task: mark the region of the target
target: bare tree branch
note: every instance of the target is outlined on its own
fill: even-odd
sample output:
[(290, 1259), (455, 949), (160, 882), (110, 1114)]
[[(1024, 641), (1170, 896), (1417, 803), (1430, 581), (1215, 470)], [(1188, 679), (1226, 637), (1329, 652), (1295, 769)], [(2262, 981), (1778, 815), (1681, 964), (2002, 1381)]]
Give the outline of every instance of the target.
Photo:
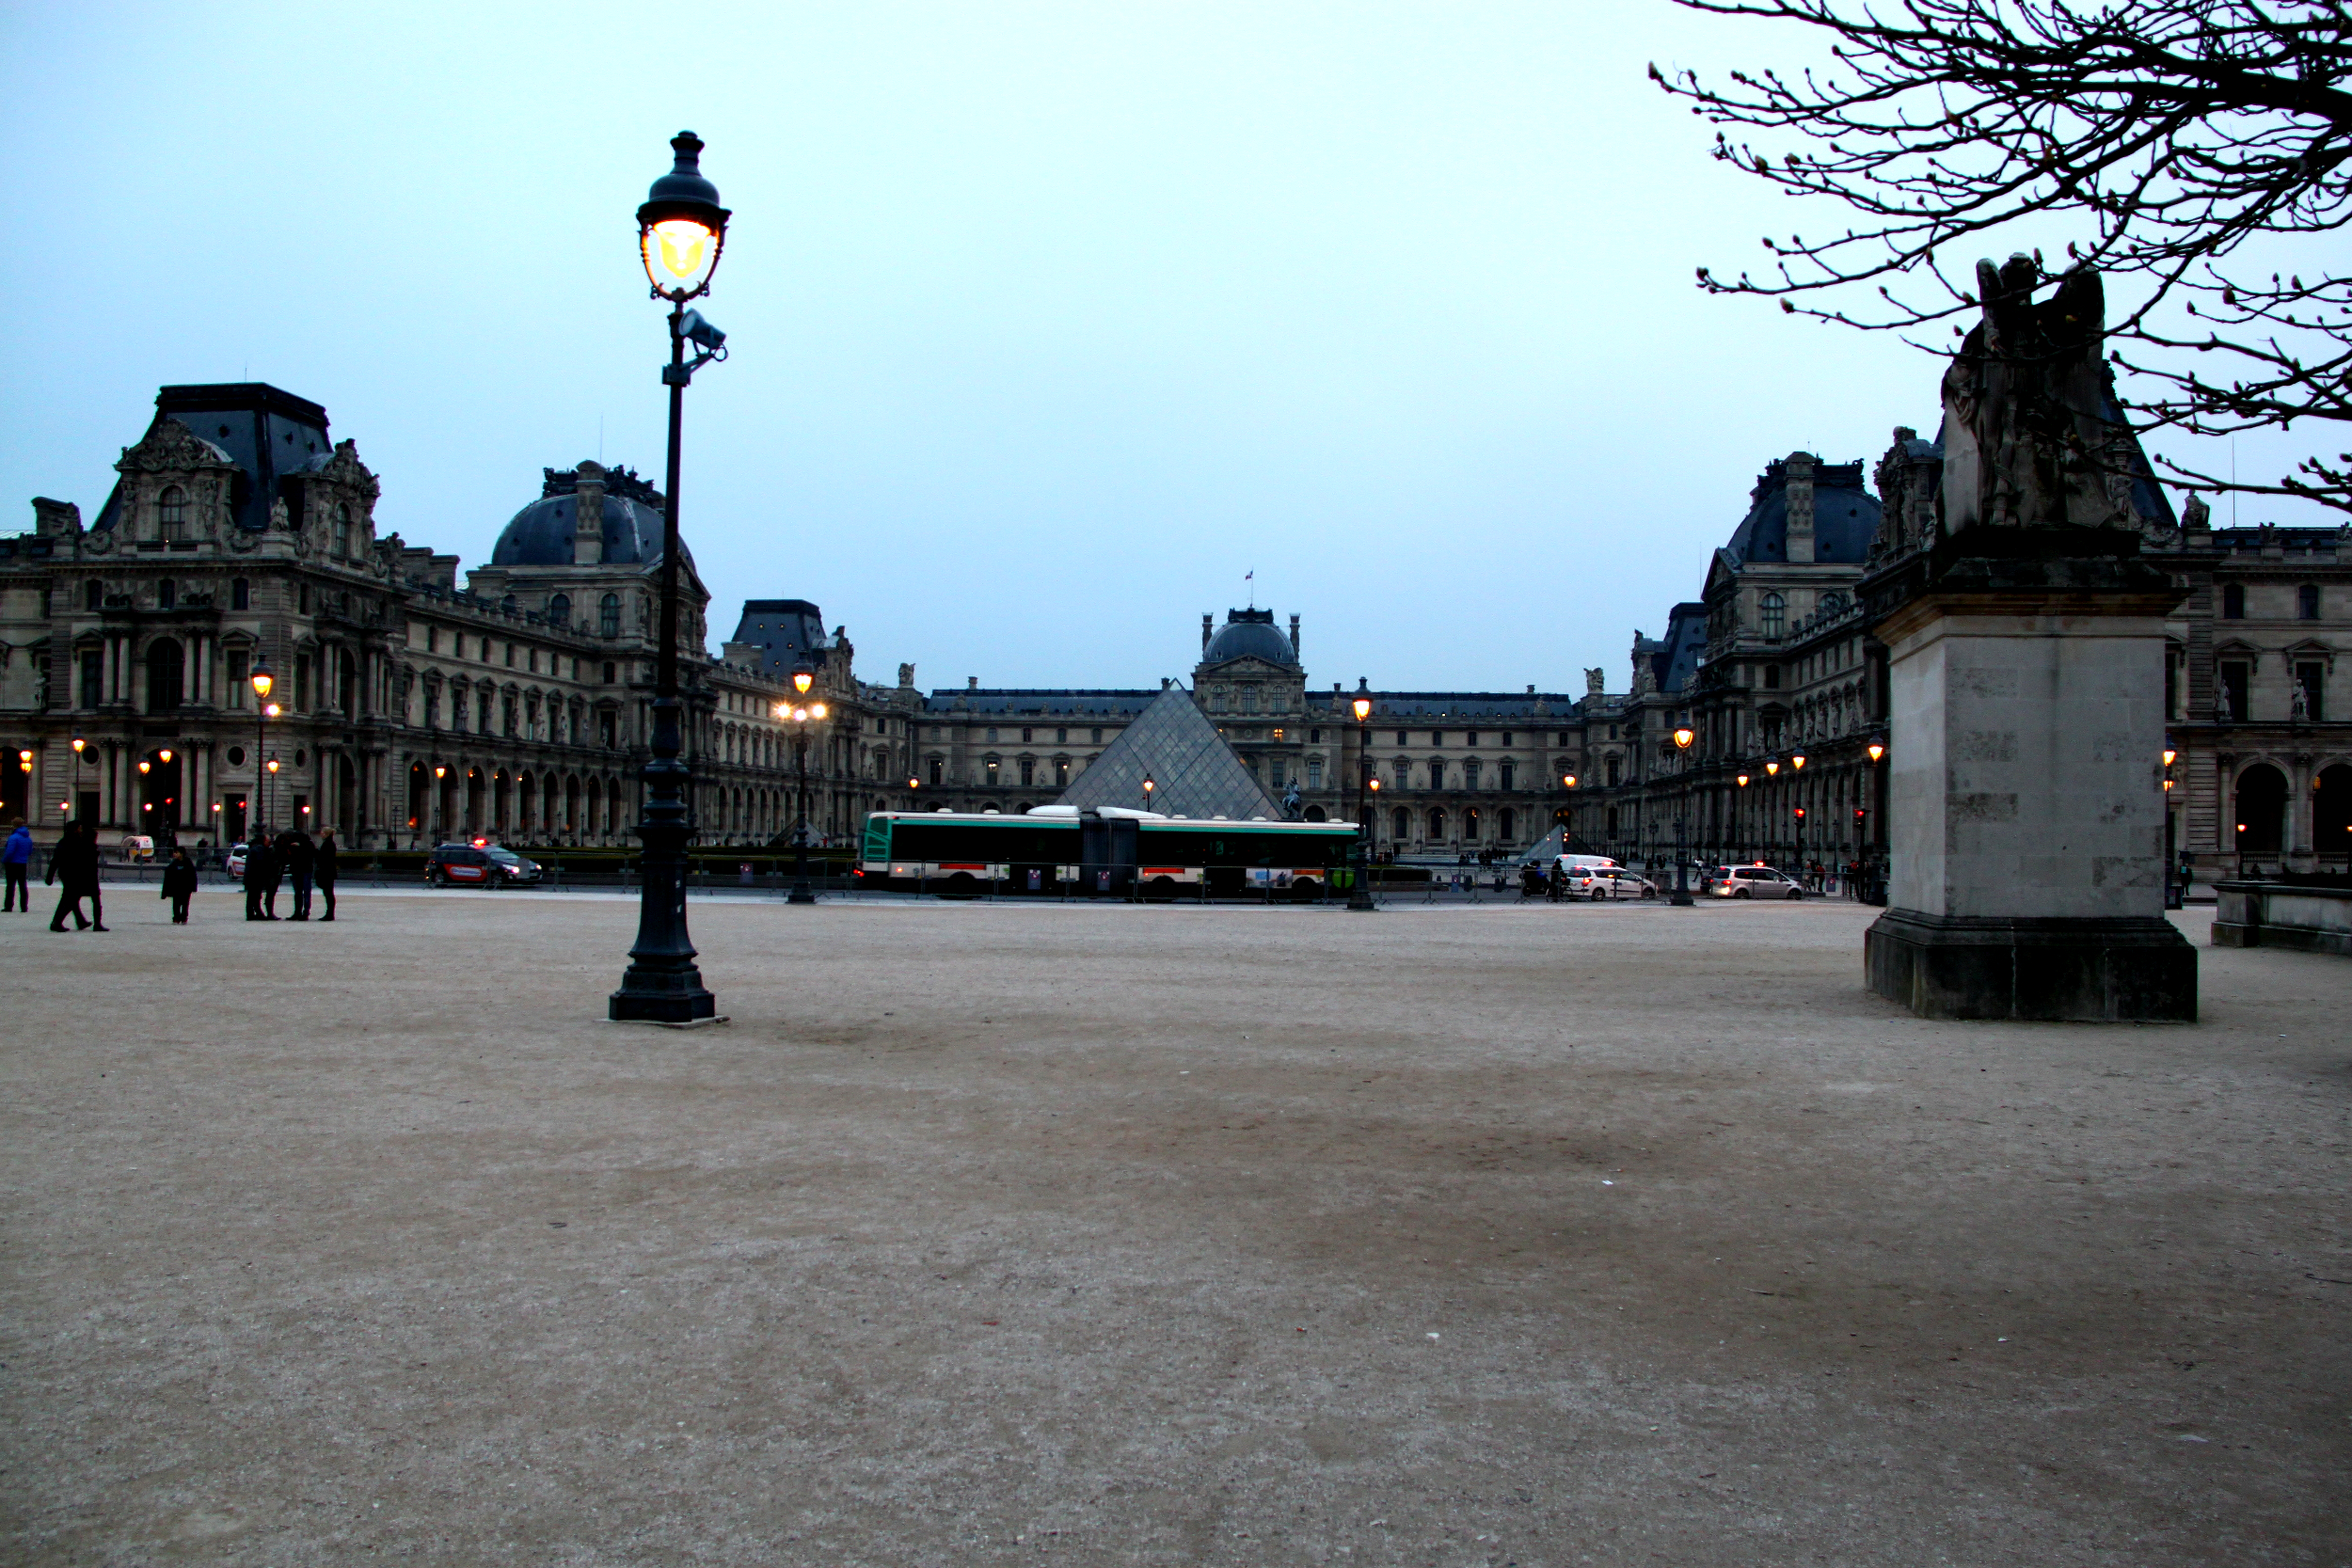
[[(1650, 67), (1651, 77), (1714, 124), (1775, 135), (1772, 152), (1719, 129), (1713, 155), (1794, 196), (1834, 197), (1859, 218), (1832, 238), (1763, 238), (1772, 261), (1763, 277), (1697, 269), (1706, 291), (1777, 298), (1785, 310), (1936, 346), (1920, 334), (1973, 311), (1972, 240), (2018, 222), (2062, 222), (2078, 233), (2068, 256), (2142, 285), (2142, 298), (2108, 329), (2114, 364), (2133, 377), (2135, 427), (2216, 436), (2307, 419), (2352, 424), (2352, 278), (2325, 261), (2352, 214), (2352, 15), (2344, 0), (2121, 0), (2096, 7), (2043, 0), (1677, 0), (1697, 12), (1792, 22), (1827, 36), (1829, 61), (1798, 76), (1734, 70), (1724, 87)], [(2352, 514), (2352, 457), (2313, 452), (2275, 483), (2234, 483), (2165, 464), (2200, 485), (2302, 498)], [(2249, 276), (2248, 246), (2284, 253), (2306, 241), (2300, 275)]]

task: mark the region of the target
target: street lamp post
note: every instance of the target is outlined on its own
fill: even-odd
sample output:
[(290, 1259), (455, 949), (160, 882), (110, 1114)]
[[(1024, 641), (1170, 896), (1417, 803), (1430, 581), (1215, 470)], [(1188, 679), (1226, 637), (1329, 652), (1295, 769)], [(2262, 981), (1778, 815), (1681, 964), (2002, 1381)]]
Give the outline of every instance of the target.
[(262, 760), (266, 754), (266, 723), (275, 709), (267, 701), (276, 678), (263, 655), (257, 653), (249, 676), (249, 683), (257, 698), (257, 736), (255, 752), (257, 796), (254, 819), (247, 827), (247, 836), (251, 837), (255, 829), (266, 827), (266, 800), (262, 786), (264, 783)]
[(1798, 803), (1794, 810), (1795, 832), (1795, 873), (1801, 885), (1804, 882), (1806, 876), (1806, 863), (1804, 858), (1804, 829), (1806, 814), (1801, 779), (1807, 759), (1803, 751), (1792, 752), (1790, 760), (1794, 791)]
[[(809, 833), (805, 761), (809, 723), (825, 720), (829, 708), (821, 702), (814, 704), (778, 704), (775, 710), (779, 719), (792, 724), (797, 787), (796, 821), (793, 832), (796, 860), (796, 879), (787, 900), (790, 904), (813, 904), (818, 902), (808, 880), (807, 844)], [(796, 692), (804, 697), (813, 684), (813, 673), (803, 666), (796, 670), (792, 678)]]
[(1875, 836), (1866, 830), (1863, 855), (1866, 871), (1865, 901), (1883, 906), (1886, 902), (1886, 884), (1890, 870), (1880, 852), (1881, 837), (1885, 833), (1886, 789), (1884, 765), (1889, 747), (1883, 736), (1874, 735), (1866, 746), (1866, 752), (1871, 765), (1871, 814), (1868, 820), (1878, 823)]
[[(698, 170), (702, 140), (687, 131), (673, 138), (674, 169), (655, 182), (638, 211), (641, 258), (655, 298), (668, 302), (671, 357), (660, 377), (670, 391), (653, 734), (643, 776), (645, 801), (638, 832), (643, 846), (640, 927), (620, 988), (609, 999), (610, 1019), (682, 1024), (714, 1017), (716, 999), (702, 983), (687, 922), (685, 871), (690, 771), (684, 763), (678, 678), (678, 499), (681, 463), (683, 394), (694, 369), (723, 355), (723, 336), (685, 305), (707, 293), (723, 246), (729, 212), (719, 205), (717, 189)], [(699, 351), (691, 364), (685, 356), (690, 339)]]
[(1673, 739), (1677, 748), (1677, 780), (1680, 786), (1677, 800), (1676, 881), (1670, 903), (1672, 907), (1688, 908), (1695, 906), (1688, 885), (1690, 859), (1688, 852), (1687, 817), (1688, 804), (1687, 768), (1689, 750), (1694, 739), (1694, 731), (1686, 723), (1673, 731)]
[(1372, 765), (1369, 750), (1367, 721), (1374, 705), (1369, 696), (1356, 696), (1351, 706), (1359, 727), (1359, 757), (1357, 804), (1359, 831), (1353, 848), (1354, 877), (1347, 909), (1358, 911), (1372, 911), (1377, 909), (1370, 889), (1371, 857), (1368, 836), (1372, 829), (1367, 814), (1367, 789)]

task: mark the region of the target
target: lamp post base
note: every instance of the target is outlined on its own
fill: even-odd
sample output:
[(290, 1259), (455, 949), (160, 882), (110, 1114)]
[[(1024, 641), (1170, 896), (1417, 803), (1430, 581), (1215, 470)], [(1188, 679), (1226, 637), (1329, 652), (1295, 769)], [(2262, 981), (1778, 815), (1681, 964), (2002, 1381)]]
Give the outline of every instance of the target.
[(690, 963), (679, 971), (649, 972), (634, 964), (625, 974), (622, 988), (610, 995), (608, 1017), (612, 1022), (639, 1022), (682, 1024), (713, 1019), (716, 1012), (715, 995), (703, 987), (698, 969)]

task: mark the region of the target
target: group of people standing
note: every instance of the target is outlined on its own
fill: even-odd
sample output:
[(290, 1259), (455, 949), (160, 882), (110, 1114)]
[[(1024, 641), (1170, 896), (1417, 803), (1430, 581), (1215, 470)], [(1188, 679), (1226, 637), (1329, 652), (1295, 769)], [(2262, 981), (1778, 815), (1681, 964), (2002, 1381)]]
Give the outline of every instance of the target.
[(256, 832), (248, 846), (244, 873), (247, 920), (278, 920), (275, 903), (282, 879), (291, 880), (293, 895), (292, 920), (310, 920), (314, 889), (324, 899), (326, 910), (322, 921), (335, 920), (339, 851), (331, 827), (314, 842), (307, 832), (295, 828), (272, 836), (265, 828)]
[[(243, 874), (248, 920), (278, 920), (275, 903), (283, 881), (292, 880), (294, 920), (310, 920), (314, 891), (325, 898), (324, 921), (335, 920), (340, 855), (332, 828), (324, 831), (316, 841), (295, 828), (272, 836), (265, 829), (257, 831), (249, 844)], [(101, 851), (95, 828), (85, 820), (68, 823), (49, 857), (43, 883), (59, 885), (60, 894), (50, 929), (66, 931), (69, 915), (77, 929), (104, 930), (100, 868)], [(17, 817), (0, 852), (0, 872), (5, 872), (5, 913), (31, 910), (27, 875), (35, 844), (26, 822)], [(199, 887), (199, 870), (184, 847), (174, 847), (162, 878), (161, 896), (171, 904), (173, 924), (187, 925), (191, 901)]]

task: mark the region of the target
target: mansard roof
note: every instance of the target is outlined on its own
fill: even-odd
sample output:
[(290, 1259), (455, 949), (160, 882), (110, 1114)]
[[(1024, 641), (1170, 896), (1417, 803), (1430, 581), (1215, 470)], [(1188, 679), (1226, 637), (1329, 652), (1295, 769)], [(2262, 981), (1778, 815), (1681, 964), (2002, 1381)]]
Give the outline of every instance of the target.
[(1131, 718), (1144, 711), (1162, 695), (1162, 689), (933, 689), (924, 700), (924, 711), (930, 715), (949, 716), (958, 713), (1010, 717), (1094, 717)]
[(759, 650), (762, 672), (787, 678), (804, 661), (812, 671), (823, 665), (827, 649), (821, 611), (814, 602), (794, 598), (745, 600), (740, 620), (730, 642), (756, 646)]
[[(239, 470), (230, 490), (231, 517), (236, 526), (257, 532), (267, 530), (272, 504), (281, 495), (281, 479), (321, 471), (334, 459), (326, 412), (322, 406), (265, 383), (168, 385), (158, 390), (155, 414), (142, 445), (167, 422), (173, 420)], [(122, 492), (119, 482), (91, 526), (93, 531), (112, 530), (120, 521)]]

